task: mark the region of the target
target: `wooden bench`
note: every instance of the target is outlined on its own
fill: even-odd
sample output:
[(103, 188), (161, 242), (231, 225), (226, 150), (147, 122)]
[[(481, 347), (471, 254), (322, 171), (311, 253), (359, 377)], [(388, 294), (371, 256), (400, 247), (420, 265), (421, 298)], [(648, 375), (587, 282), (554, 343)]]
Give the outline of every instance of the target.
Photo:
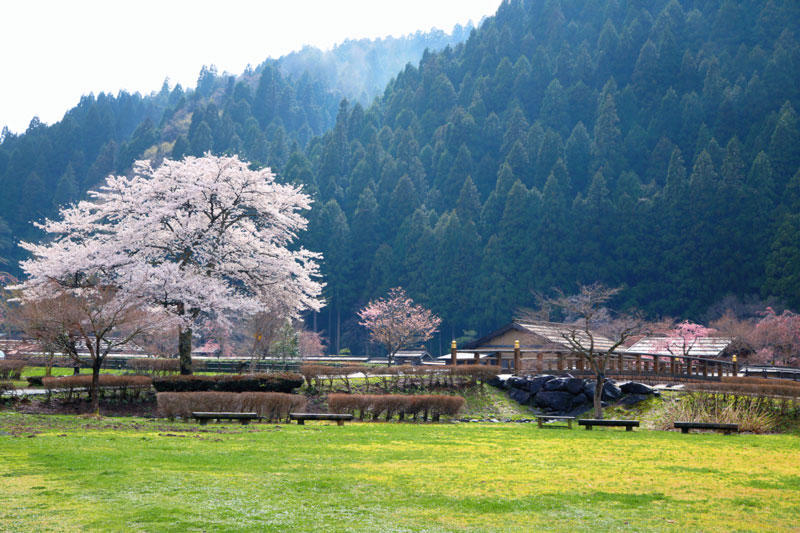
[(351, 421), (354, 415), (348, 414), (326, 413), (290, 413), (290, 419), (298, 421), (298, 425), (304, 425), (305, 420), (327, 420), (336, 421), (339, 426), (343, 426), (345, 421)]
[(625, 427), (627, 431), (632, 431), (632, 427), (639, 427), (639, 421), (635, 420), (619, 420), (597, 419), (578, 419), (578, 424), (585, 427), (587, 430), (591, 430), (593, 426), (610, 426)]
[(258, 419), (257, 413), (253, 412), (192, 412), (192, 417), (198, 420), (201, 425), (206, 425), (209, 419), (216, 419), (218, 423), (221, 419), (239, 420), (242, 425), (248, 425), (250, 420)]
[(739, 432), (738, 424), (716, 423), (689, 422), (679, 421), (675, 421), (673, 426), (677, 429), (681, 429), (682, 434), (688, 434), (691, 429), (703, 429), (724, 431), (722, 432), (727, 435), (733, 432)]
[(572, 430), (572, 421), (576, 418), (572, 416), (539, 415), (536, 415), (538, 426), (539, 428), (543, 428), (543, 421), (567, 421), (567, 426), (558, 425), (554, 425), (550, 424), (549, 427), (566, 427)]

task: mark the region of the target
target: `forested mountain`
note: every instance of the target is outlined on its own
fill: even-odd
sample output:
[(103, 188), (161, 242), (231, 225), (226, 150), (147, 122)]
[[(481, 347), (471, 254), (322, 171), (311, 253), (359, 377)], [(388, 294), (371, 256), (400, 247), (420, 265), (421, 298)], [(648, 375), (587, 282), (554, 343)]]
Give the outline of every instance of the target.
[(375, 97), (383, 93), (388, 81), (401, 71), (410, 60), (416, 64), (426, 49), (437, 50), (465, 41), (473, 28), (471, 22), (465, 27), (457, 24), (450, 33), (434, 29), (427, 33), (419, 32), (412, 35), (396, 38), (390, 36), (376, 41), (367, 39), (348, 40), (327, 51), (322, 51), (313, 47), (305, 47), (301, 50), (282, 57), (276, 62), (280, 70), (285, 75), (297, 79), (307, 72), (318, 79), (323, 85), (332, 88), (336, 91), (365, 106), (370, 104)]
[(776, 296), (792, 306), (800, 305), (800, 133), (797, 116), (800, 93), (800, 4), (792, 0), (746, 1), (603, 1), (508, 1), (462, 45), (425, 55), (418, 67), (407, 67), (390, 83), (379, 103), (368, 109), (342, 106), (334, 129), (311, 142), (304, 157), (295, 155), (286, 175), (310, 166), (318, 198), (308, 244), (323, 252), (330, 304), (322, 321), (335, 343), (339, 314), (342, 318), (342, 344), (353, 344), (355, 308), (391, 286), (401, 285), (444, 318), (444, 340), (470, 329), (484, 332), (509, 320), (518, 306), (532, 304), (531, 290), (576, 289), (576, 283), (602, 282), (626, 287), (619, 305), (642, 308), (652, 315), (666, 314), (696, 319), (727, 294)]
[(4, 129), (0, 143), (0, 270), (15, 270), (22, 253), (13, 242), (39, 238), (30, 221), (53, 215), (57, 205), (72, 202), (110, 173), (126, 173), (134, 160), (141, 158), (181, 157), (187, 154), (199, 155), (208, 150), (218, 153), (236, 153), (258, 165), (268, 164), (279, 170), (285, 166), (291, 151), (304, 147), (312, 137), (319, 136), (333, 126), (342, 98), (370, 100), (381, 93), (392, 76), (407, 62), (417, 62), (426, 46), (434, 49), (465, 40), (468, 30), (457, 25), (450, 35), (439, 30), (396, 38), (348, 41), (325, 53), (309, 47), (279, 59), (270, 59), (240, 75), (218, 74), (214, 67), (203, 67), (195, 89), (184, 90), (179, 84), (171, 90), (166, 82), (158, 93), (147, 96), (122, 92), (117, 96), (103, 94), (86, 96), (57, 123), (47, 127), (34, 118), (25, 134), (15, 135)]
[[(726, 295), (773, 297), (800, 307), (800, 75), (800, 5), (794, 0), (517, 0), (506, 2), (462, 44), (424, 54), (418, 65), (402, 68), (371, 106), (335, 97), (325, 76), (284, 72), (280, 62), (270, 62), (235, 79), (205, 69), (195, 91), (165, 90), (151, 98), (128, 97), (139, 121), (119, 121), (115, 113), (100, 130), (87, 117), (90, 111), (103, 120), (124, 98), (89, 99), (72, 134), (94, 147), (77, 150), (42, 133), (39, 145), (30, 146), (38, 128), (0, 144), (0, 185), (5, 190), (33, 191), (45, 201), (31, 205), (27, 191), (0, 201), (4, 213), (51, 205), (56, 184), (72, 192), (66, 166), (71, 161), (78, 191), (110, 169), (124, 170), (135, 157), (234, 151), (258, 164), (270, 164), (284, 177), (304, 184), (316, 199), (304, 245), (323, 253), (328, 307), (314, 320), (336, 346), (363, 351), (363, 330), (356, 325), (355, 310), (397, 284), (444, 319), (441, 337), (448, 339), (470, 329), (482, 333), (509, 320), (517, 307), (532, 303), (531, 290), (574, 289), (577, 283), (599, 282), (627, 287), (618, 306), (695, 319)], [(22, 230), (20, 216), (9, 221), (15, 236)]]

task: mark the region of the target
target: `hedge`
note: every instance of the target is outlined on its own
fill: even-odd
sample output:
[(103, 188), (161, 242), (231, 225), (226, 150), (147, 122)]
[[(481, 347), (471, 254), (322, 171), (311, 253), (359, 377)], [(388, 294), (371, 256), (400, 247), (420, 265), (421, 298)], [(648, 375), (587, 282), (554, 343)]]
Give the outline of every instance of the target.
[(205, 376), (195, 375), (185, 375), (171, 376), (153, 379), (153, 386), (157, 392), (208, 392), (212, 391), (223, 392), (275, 392), (290, 393), (295, 389), (302, 386), (303, 380), (301, 375), (293, 373), (262, 373), (260, 374), (224, 375)]
[(26, 365), (26, 361), (16, 360), (0, 360), (0, 379), (8, 379), (17, 380), (21, 379), (21, 375), (22, 371)]
[(427, 421), (429, 414), (433, 421), (438, 421), (441, 415), (454, 416), (464, 407), (465, 401), (463, 397), (446, 395), (399, 395), (395, 394), (377, 395), (332, 394), (328, 396), (328, 407), (331, 412), (340, 413), (349, 413), (355, 415), (358, 411), (359, 419), (364, 420), (367, 415), (371, 415), (373, 420), (378, 418), (383, 414), (386, 420), (390, 420), (394, 415), (398, 415), (400, 421), (404, 420), (406, 415), (411, 416), (414, 421), (421, 413), (423, 421)]
[(287, 419), (290, 412), (304, 410), (307, 402), (306, 398), (300, 395), (274, 392), (245, 392), (241, 393), (223, 392), (161, 392), (157, 394), (158, 409), (162, 415), (171, 418), (180, 417), (188, 419), (193, 411), (220, 412), (256, 412), (258, 416), (273, 421)]
[(145, 373), (166, 375), (172, 373), (177, 373), (180, 369), (180, 361), (177, 359), (155, 358), (142, 358), (138, 359), (128, 359), (127, 366), (138, 373)]
[[(447, 387), (452, 388), (461, 388), (478, 384), (482, 386), (498, 374), (500, 370), (498, 366), (484, 365), (430, 366), (422, 365), (418, 366), (406, 365), (387, 367), (374, 367), (350, 365), (338, 367), (323, 365), (303, 365), (300, 371), (309, 387), (323, 389), (326, 385), (331, 391), (334, 387), (334, 380), (341, 380), (349, 393), (351, 389), (350, 376), (363, 377), (367, 393), (371, 385), (380, 384), (385, 392), (395, 389)], [(379, 383), (370, 382), (370, 377), (378, 377)]]
[[(118, 391), (120, 397), (125, 397), (129, 391), (137, 397), (142, 391), (150, 389), (152, 382), (149, 376), (100, 374), (98, 384), (99, 390), (102, 394), (104, 390), (112, 389)], [(42, 382), (49, 396), (55, 391), (66, 390), (70, 398), (77, 388), (79, 392), (90, 389), (93, 375), (87, 374), (80, 375), (58, 377), (43, 377)]]

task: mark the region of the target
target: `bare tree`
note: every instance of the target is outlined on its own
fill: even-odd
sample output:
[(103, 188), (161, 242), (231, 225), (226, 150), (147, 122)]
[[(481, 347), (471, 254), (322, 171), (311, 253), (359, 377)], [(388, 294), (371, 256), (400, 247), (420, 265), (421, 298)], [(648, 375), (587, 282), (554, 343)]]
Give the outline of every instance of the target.
[(268, 356), (279, 331), (287, 319), (285, 313), (276, 313), (263, 311), (258, 313), (249, 320), (247, 329), (249, 330), (252, 343), (250, 350), (251, 356), (250, 371), (255, 371), (257, 364)]
[[(614, 296), (620, 292), (621, 288), (611, 288), (597, 283), (589, 285), (582, 285), (576, 295), (566, 295), (559, 290), (554, 298), (537, 295), (540, 309), (548, 310), (554, 308), (561, 310), (566, 321), (562, 336), (574, 353), (581, 355), (589, 364), (590, 368), (595, 375), (595, 388), (593, 398), (594, 414), (597, 419), (602, 418), (602, 392), (606, 380), (605, 373), (611, 358), (626, 341), (633, 336), (643, 332), (645, 323), (639, 316), (614, 313), (605, 306)], [(610, 347), (606, 342), (598, 342), (600, 335), (611, 341)]]

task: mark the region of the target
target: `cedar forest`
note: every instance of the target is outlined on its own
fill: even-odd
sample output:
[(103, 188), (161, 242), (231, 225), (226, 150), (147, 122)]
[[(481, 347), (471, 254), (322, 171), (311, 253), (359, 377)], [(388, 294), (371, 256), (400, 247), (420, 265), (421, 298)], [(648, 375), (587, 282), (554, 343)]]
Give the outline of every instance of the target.
[[(439, 344), (470, 330), (481, 335), (509, 321), (519, 307), (533, 303), (531, 292), (595, 282), (624, 287), (614, 306), (698, 320), (726, 297), (771, 299), (797, 309), (800, 305), (800, 6), (795, 0), (510, 0), (477, 28), (375, 41), (349, 41), (327, 54), (308, 49), (233, 76), (204, 67), (195, 89), (164, 86), (159, 93), (86, 96), (57, 123), (47, 127), (34, 119), (24, 134), (3, 133), (0, 142), (0, 256), (13, 274), (25, 253), (14, 242), (41, 238), (29, 221), (55, 215), (57, 206), (77, 200), (110, 173), (128, 173), (135, 159), (179, 159), (185, 155), (236, 154), (258, 166), (269, 165), (281, 179), (302, 185), (315, 201), (301, 245), (323, 254), (326, 307), (306, 319), (329, 338), (331, 350), (365, 351), (366, 333), (358, 324), (357, 310), (397, 285), (443, 319)], [(354, 87), (352, 72), (376, 72), (388, 57), (406, 57), (392, 72), (366, 76)]]

